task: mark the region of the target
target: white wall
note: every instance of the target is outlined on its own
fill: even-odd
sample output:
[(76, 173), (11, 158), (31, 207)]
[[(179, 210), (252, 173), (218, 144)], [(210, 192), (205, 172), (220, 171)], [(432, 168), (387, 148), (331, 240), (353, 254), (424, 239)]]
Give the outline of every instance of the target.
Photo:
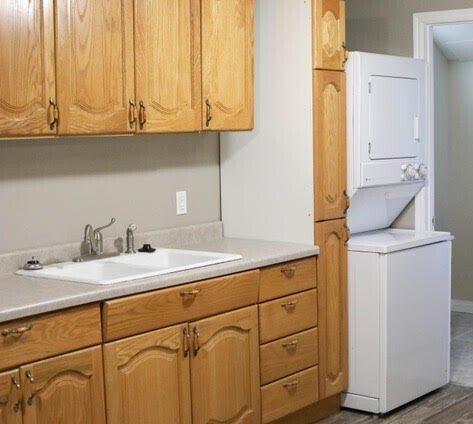
[[(84, 226), (88, 223), (96, 226), (106, 224), (113, 215), (119, 221), (104, 233), (108, 236), (124, 236), (128, 223), (135, 222), (140, 231), (145, 231), (220, 220), (219, 158), (218, 133), (194, 134), (91, 138), (62, 138), (54, 140), (30, 140), (0, 141), (0, 253), (33, 247), (77, 241), (82, 239)], [(175, 215), (175, 190), (188, 190), (188, 214), (180, 216)]]
[(473, 62), (450, 62), (449, 69), (449, 137), (448, 154), (449, 158), (448, 169), (449, 174), (448, 191), (449, 208), (447, 217), (448, 227), (455, 237), (452, 254), (453, 259), (452, 278), (452, 298), (473, 301), (473, 268), (472, 264), (473, 254)]

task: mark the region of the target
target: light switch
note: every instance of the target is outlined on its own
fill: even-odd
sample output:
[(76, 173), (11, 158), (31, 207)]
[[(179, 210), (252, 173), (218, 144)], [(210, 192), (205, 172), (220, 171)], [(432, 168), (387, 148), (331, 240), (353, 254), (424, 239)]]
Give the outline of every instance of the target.
[(176, 194), (176, 214), (179, 215), (187, 214), (187, 195), (186, 191), (177, 191)]

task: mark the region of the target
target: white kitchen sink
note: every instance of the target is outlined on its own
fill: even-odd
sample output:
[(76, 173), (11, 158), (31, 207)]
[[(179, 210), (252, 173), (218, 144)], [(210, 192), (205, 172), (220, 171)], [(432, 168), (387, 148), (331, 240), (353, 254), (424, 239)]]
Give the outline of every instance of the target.
[(95, 284), (110, 284), (150, 277), (206, 266), (241, 259), (241, 255), (227, 253), (196, 251), (176, 249), (158, 249), (152, 253), (146, 253), (124, 254), (114, 257), (83, 262), (66, 262), (44, 266), (42, 270), (18, 270), (17, 274), (49, 279), (53, 279)]

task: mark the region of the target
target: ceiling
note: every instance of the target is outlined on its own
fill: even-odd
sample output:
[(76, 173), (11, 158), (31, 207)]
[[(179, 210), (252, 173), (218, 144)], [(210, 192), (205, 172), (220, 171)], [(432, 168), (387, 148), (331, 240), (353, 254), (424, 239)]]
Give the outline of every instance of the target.
[(440, 49), (444, 54), (448, 60), (461, 61), (473, 61), (473, 23), (469, 23), (467, 24), (455, 24), (434, 26), (433, 30), (434, 40)]

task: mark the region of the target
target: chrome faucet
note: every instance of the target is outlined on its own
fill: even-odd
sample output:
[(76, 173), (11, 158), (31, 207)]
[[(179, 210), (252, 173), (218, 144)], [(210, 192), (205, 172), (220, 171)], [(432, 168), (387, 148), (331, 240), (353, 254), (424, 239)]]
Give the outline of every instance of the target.
[(86, 225), (84, 233), (84, 241), (89, 247), (89, 253), (95, 255), (99, 256), (103, 254), (103, 236), (101, 231), (109, 227), (115, 223), (117, 219), (112, 218), (109, 224), (99, 227), (95, 229), (89, 224)]
[(125, 253), (128, 254), (136, 253), (134, 241), (134, 232), (137, 228), (135, 224), (130, 224), (127, 229), (126, 234), (127, 249), (126, 249)]

